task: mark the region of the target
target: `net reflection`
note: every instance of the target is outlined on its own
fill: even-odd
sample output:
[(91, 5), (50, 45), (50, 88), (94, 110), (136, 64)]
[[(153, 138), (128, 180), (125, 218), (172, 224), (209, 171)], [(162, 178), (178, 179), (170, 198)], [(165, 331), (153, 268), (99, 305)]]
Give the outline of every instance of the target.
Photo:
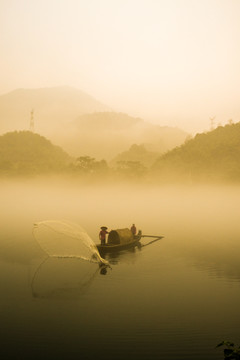
[(46, 298), (67, 297), (71, 298), (75, 296), (81, 296), (92, 284), (97, 275), (102, 271), (103, 267), (100, 267), (98, 264), (76, 258), (58, 258), (48, 257), (41, 260), (40, 264), (35, 269), (31, 281), (31, 286), (32, 296), (35, 298)]

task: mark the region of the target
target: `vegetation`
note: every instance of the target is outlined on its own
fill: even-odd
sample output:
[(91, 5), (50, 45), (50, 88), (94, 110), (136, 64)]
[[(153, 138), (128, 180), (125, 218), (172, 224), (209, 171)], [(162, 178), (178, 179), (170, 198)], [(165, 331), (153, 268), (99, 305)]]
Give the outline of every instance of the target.
[(160, 157), (155, 163), (152, 169), (157, 174), (166, 179), (170, 179), (185, 180), (189, 178), (194, 181), (240, 181), (240, 123), (235, 124), (229, 124), (224, 127), (219, 126), (218, 128), (213, 131), (207, 133), (197, 134), (194, 138), (187, 141), (183, 145), (176, 148)]
[(141, 162), (137, 161), (118, 161), (116, 169), (116, 175), (122, 178), (131, 179), (137, 179), (141, 178), (146, 174), (147, 170)]
[(151, 167), (156, 160), (159, 156), (159, 153), (155, 152), (149, 151), (146, 149), (145, 145), (141, 144), (142, 145), (133, 144), (128, 151), (127, 151), (120, 153), (116, 158), (115, 157), (111, 163), (113, 166), (120, 162), (126, 161), (129, 162), (138, 162), (147, 168)]
[(105, 160), (97, 161), (93, 158), (88, 156), (82, 156), (76, 159), (75, 170), (83, 175), (89, 174), (94, 175), (102, 175), (107, 173), (109, 168)]
[(93, 157), (89, 156), (80, 156), (75, 159), (72, 158), (59, 147), (54, 145), (47, 139), (39, 135), (28, 131), (24, 131), (8, 133), (0, 137), (0, 176), (57, 173), (63, 173), (75, 176), (97, 179), (121, 179), (132, 180), (155, 179), (158, 181), (183, 181), (190, 180), (194, 182), (204, 181), (240, 181), (240, 123), (234, 124), (229, 124), (224, 127), (219, 127), (211, 132), (198, 134), (193, 138), (188, 138), (182, 146), (177, 147), (161, 156), (156, 160), (152, 167), (150, 166), (156, 153), (146, 150), (145, 146), (135, 144), (130, 147), (129, 151), (119, 154), (110, 165), (104, 160), (97, 160)]
[[(64, 134), (59, 134), (59, 138), (64, 149), (77, 156), (82, 153), (95, 157), (100, 157), (110, 161), (134, 144), (144, 144), (145, 150), (161, 154), (183, 143), (186, 139), (187, 133), (177, 128), (165, 127), (146, 122), (142, 119), (133, 117), (123, 113), (111, 112), (98, 112), (90, 114), (86, 114), (79, 117), (73, 122), (65, 127)], [(121, 160), (139, 161), (139, 159), (128, 158), (116, 159)], [(134, 150), (130, 150), (132, 156)], [(143, 164), (148, 167), (149, 165)]]
[(222, 341), (221, 343), (217, 345), (217, 348), (222, 346), (226, 347), (225, 348), (223, 352), (224, 352), (224, 359), (235, 360), (240, 360), (240, 346), (236, 347), (234, 343), (229, 341)]
[(47, 139), (37, 134), (27, 131), (22, 131), (7, 133), (0, 137), (0, 175), (17, 175), (38, 174), (63, 171), (63, 170), (71, 160), (70, 156), (64, 152), (61, 148), (54, 145)]

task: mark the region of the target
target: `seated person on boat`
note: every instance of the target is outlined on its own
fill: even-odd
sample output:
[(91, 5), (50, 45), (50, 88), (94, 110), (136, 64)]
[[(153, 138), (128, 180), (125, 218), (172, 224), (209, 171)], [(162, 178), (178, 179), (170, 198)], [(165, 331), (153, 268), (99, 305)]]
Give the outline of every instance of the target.
[(135, 235), (136, 235), (137, 231), (135, 224), (132, 224), (131, 229), (132, 234)]

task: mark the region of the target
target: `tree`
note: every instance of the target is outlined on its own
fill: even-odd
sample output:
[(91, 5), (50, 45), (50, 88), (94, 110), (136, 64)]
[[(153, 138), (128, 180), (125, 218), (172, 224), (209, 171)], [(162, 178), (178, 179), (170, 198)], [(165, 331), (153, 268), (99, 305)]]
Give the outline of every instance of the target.
[(136, 177), (141, 177), (146, 173), (146, 169), (142, 163), (138, 161), (118, 161), (117, 164), (117, 173), (124, 176), (133, 178)]
[(89, 156), (82, 156), (76, 159), (76, 168), (82, 172), (86, 174), (96, 174), (103, 173), (108, 171), (108, 166), (105, 160), (97, 161), (93, 158)]
[(76, 159), (77, 163), (76, 165), (78, 169), (86, 173), (91, 173), (94, 167), (95, 159), (89, 156), (81, 156)]

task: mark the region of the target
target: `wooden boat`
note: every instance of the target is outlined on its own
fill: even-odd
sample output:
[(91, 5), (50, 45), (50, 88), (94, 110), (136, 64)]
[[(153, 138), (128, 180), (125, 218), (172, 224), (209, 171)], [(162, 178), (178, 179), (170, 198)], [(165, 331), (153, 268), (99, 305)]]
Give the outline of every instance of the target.
[(108, 236), (108, 240), (106, 244), (102, 245), (103, 244), (98, 244), (96, 245), (100, 255), (103, 254), (110, 252), (115, 252), (131, 248), (137, 246), (138, 246), (142, 236), (142, 232), (140, 230), (137, 235), (133, 235), (130, 229), (126, 228), (124, 229), (119, 229), (110, 231)]

